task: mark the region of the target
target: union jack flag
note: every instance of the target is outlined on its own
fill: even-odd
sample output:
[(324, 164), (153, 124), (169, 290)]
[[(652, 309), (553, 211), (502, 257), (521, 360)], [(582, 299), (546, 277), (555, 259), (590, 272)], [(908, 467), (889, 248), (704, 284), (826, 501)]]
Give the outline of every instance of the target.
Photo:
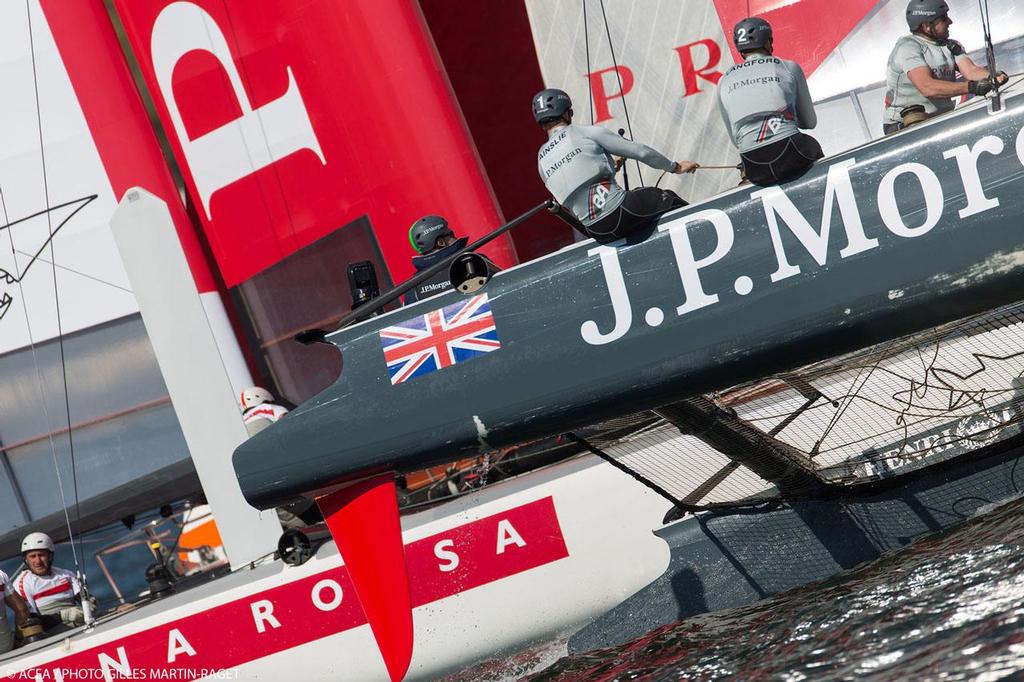
[(379, 335), (392, 386), (491, 352), (501, 347), (487, 294), (481, 294), (470, 299), (435, 310), (401, 323), (381, 329)]

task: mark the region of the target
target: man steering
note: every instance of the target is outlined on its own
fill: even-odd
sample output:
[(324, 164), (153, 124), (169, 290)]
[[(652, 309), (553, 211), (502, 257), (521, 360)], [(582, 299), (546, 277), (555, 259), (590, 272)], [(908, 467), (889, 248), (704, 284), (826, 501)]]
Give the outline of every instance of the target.
[[(932, 117), (952, 110), (955, 105), (954, 99), (966, 95), (986, 95), (997, 85), (1007, 82), (1007, 75), (1000, 71), (993, 80), (988, 71), (973, 62), (960, 43), (950, 38), (949, 28), (953, 22), (949, 15), (949, 7), (945, 0), (911, 0), (907, 6), (906, 17), (911, 33), (899, 38), (888, 60), (886, 79), (887, 85), (883, 129), (887, 135)], [(957, 80), (958, 72), (966, 80)]]

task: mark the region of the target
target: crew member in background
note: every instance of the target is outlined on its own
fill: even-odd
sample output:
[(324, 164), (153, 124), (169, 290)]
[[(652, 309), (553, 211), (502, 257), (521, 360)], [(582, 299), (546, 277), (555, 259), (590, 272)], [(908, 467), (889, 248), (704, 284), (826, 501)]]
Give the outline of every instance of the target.
[(72, 627), (84, 624), (84, 615), (81, 603), (81, 586), (75, 574), (68, 570), (53, 566), (54, 543), (46, 533), (36, 532), (27, 535), (22, 542), (21, 553), (27, 568), (14, 581), (15, 590), (24, 600), (30, 610), (41, 617), (44, 628), (48, 629), (61, 623)]
[(274, 397), (269, 391), (261, 387), (251, 387), (241, 392), (240, 403), (242, 411), (243, 421), (250, 436), (255, 435), (279, 419), (289, 411), (281, 405), (274, 404)]
[[(975, 64), (966, 53), (962, 45), (949, 37), (949, 27), (953, 23), (949, 16), (949, 8), (945, 0), (911, 0), (907, 6), (906, 17), (911, 34), (900, 37), (889, 57), (886, 76), (887, 87), (883, 127), (887, 135), (936, 115), (951, 111), (955, 105), (954, 98), (966, 95), (985, 95), (993, 89), (994, 84), (988, 70)], [(1000, 86), (1007, 81), (1006, 73), (998, 72), (995, 80)], [(967, 80), (957, 82), (957, 71)]]
[(744, 60), (729, 69), (718, 83), (718, 100), (721, 116), (734, 144), (740, 152), (745, 178), (758, 185), (778, 184), (802, 175), (823, 155), (820, 144), (812, 137), (799, 130), (816, 128), (817, 118), (804, 73), (797, 63), (773, 56), (773, 32), (769, 23), (759, 17), (749, 17), (737, 23), (733, 31), (734, 44)]
[[(427, 215), (416, 221), (410, 228), (409, 235), (410, 242), (417, 255), (412, 257), (412, 263), (417, 273), (421, 272), (448, 258), (466, 246), (468, 237), (457, 238), (445, 218), (435, 215)], [(436, 295), (452, 288), (448, 270), (443, 269), (406, 293), (403, 298), (403, 303), (408, 304)], [(482, 255), (478, 254), (484, 259), (491, 274), (499, 271), (498, 266)]]
[[(0, 569), (0, 594), (3, 598), (4, 603), (14, 612), (16, 625), (24, 625), (29, 617), (29, 610), (24, 600), (14, 589), (6, 573)], [(8, 624), (6, 608), (0, 607), (0, 655), (9, 651), (13, 648), (13, 634)]]
[[(275, 397), (265, 388), (255, 386), (244, 390), (240, 396), (240, 406), (242, 410), (243, 421), (250, 437), (254, 436), (274, 423), (289, 412), (284, 406), (273, 403)], [(311, 525), (300, 517), (312, 511), (313, 517), (317, 515), (315, 503), (304, 499), (276, 509), (279, 520), (285, 528), (299, 528)]]
[(581, 224), (587, 235), (603, 243), (636, 234), (651, 225), (663, 213), (687, 204), (673, 191), (649, 187), (626, 191), (615, 180), (616, 164), (611, 155), (637, 160), (656, 169), (678, 174), (695, 172), (699, 165), (689, 161), (673, 161), (648, 146), (627, 140), (603, 127), (572, 125), (572, 103), (567, 93), (558, 89), (545, 89), (534, 96), (532, 104), (535, 119), (549, 137), (538, 153), (538, 169), (543, 182), (556, 201), (569, 210)]

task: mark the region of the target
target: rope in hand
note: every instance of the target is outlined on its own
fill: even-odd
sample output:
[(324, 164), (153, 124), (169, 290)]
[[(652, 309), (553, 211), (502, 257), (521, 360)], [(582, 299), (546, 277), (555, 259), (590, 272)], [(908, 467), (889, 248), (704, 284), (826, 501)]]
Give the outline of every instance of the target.
[[(740, 164), (736, 165), (698, 165), (695, 170), (734, 170), (743, 173)], [(659, 187), (661, 181), (670, 171), (662, 171), (655, 184), (654, 187)]]

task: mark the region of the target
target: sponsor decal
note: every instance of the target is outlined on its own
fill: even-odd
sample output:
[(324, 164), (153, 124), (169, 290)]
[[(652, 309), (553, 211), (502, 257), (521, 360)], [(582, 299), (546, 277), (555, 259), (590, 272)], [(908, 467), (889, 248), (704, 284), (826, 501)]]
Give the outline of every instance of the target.
[[(770, 235), (774, 272), (738, 276), (731, 290), (740, 297), (749, 295), (758, 281), (770, 287), (795, 277), (815, 276), (794, 262), (799, 260), (791, 239), (821, 268), (828, 266), (830, 235), (840, 222), (847, 244), (832, 261), (845, 259), (880, 248), (884, 241), (917, 239), (928, 234), (944, 220), (969, 218), (997, 209), (1001, 202), (983, 182), (984, 158), (1014, 153), (1024, 164), (1024, 128), (1010, 144), (993, 134), (943, 150), (944, 168), (939, 160), (902, 163), (886, 170), (869, 165), (859, 168), (854, 157), (832, 163), (821, 185), (821, 215), (804, 215), (781, 185), (751, 191), (750, 198), (762, 206), (765, 225), (752, 233)], [(660, 225), (658, 231), (667, 233), (685, 297), (674, 310), (679, 317), (719, 303), (728, 290), (708, 291), (701, 271), (727, 259), (735, 247), (734, 215), (717, 208), (705, 208)], [(634, 326), (632, 304), (617, 247), (600, 246), (588, 250), (588, 256), (599, 256), (615, 319), (611, 330), (602, 332), (596, 320), (585, 320), (580, 327), (581, 338), (589, 345), (605, 345), (622, 339)], [(880, 223), (877, 238), (866, 235), (860, 200), (850, 176), (854, 169), (874, 185)], [(938, 174), (958, 181), (964, 206), (955, 212), (955, 218), (946, 214), (952, 206)], [(901, 185), (900, 196), (910, 187), (923, 199), (921, 209), (905, 214), (898, 202), (897, 182)], [(650, 308), (644, 318), (647, 326), (657, 327), (667, 319), (662, 308)], [(697, 226), (712, 230), (710, 254), (707, 243), (696, 242)]]
[(610, 186), (611, 184), (609, 180), (605, 180), (591, 185), (589, 192), (589, 217), (594, 218), (601, 214), (607, 203), (608, 197), (611, 193)]
[[(472, 154), (472, 145), (418, 9), (404, 0), (312, 0), (305, 2), (285, 0), (113, 0), (145, 80), (214, 257), (227, 286), (234, 286), (348, 223), (364, 217), (371, 223), (389, 269), (399, 279), (411, 269), (405, 233), (390, 226), (408, 223), (441, 207), (451, 223), (469, 226), (470, 239), (500, 221), (481, 168), (473, 162), (455, 171), (435, 150)], [(401, 125), (366, 125), (366, 117), (404, 100), (416, 101), (416, 116)], [(323, 55), (382, 54), (393, 67), (386, 78), (357, 59), (323, 59)], [(430, 138), (431, 146), (409, 145), (409, 139)], [(511, 263), (511, 251), (498, 256)]]
[[(35, 682), (79, 679), (82, 673), (98, 673), (89, 679), (194, 679), (205, 675), (230, 675), (237, 666), (364, 625), (366, 620), (345, 565), (152, 627), (44, 664), (10, 673), (0, 681), (29, 680)], [(565, 558), (569, 556), (551, 497), (547, 497), (407, 544), (405, 550), (409, 571), (412, 607), (424, 606)]]
[(487, 294), (482, 294), (379, 330), (379, 336), (392, 386), (481, 356), (499, 349), (501, 345)]

